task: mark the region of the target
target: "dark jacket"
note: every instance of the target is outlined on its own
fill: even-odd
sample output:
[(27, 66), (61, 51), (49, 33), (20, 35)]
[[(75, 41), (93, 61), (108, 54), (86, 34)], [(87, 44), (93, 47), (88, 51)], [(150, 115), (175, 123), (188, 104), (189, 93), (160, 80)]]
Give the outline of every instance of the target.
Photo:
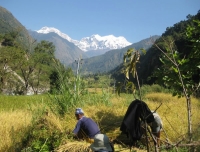
[(73, 133), (78, 134), (81, 130), (81, 133), (85, 136), (90, 138), (94, 138), (95, 135), (101, 132), (100, 131), (100, 130), (98, 126), (91, 118), (88, 118), (84, 116), (80, 119), (79, 119), (74, 130), (73, 129)]
[(127, 136), (129, 135), (133, 141), (138, 140), (140, 140), (142, 135), (141, 128), (141, 121), (146, 119), (147, 123), (153, 122), (154, 120), (154, 118), (152, 114), (150, 109), (149, 108), (146, 103), (140, 100), (137, 99), (133, 101), (132, 102), (129, 106), (123, 119), (120, 129), (122, 132), (123, 133), (127, 134)]

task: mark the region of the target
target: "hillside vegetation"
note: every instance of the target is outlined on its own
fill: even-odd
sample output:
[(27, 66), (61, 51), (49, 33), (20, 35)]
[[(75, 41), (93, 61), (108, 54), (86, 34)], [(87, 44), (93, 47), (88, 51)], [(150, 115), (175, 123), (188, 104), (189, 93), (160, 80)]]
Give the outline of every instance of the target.
[[(145, 54), (141, 54), (140, 60), (137, 66), (138, 73), (139, 77), (139, 81), (143, 84), (151, 84), (156, 83), (155, 81), (157, 80), (153, 74), (156, 69), (164, 69), (167, 71), (166, 67), (162, 66), (163, 64), (160, 60), (161, 55), (162, 57), (162, 53), (156, 46), (155, 48), (155, 44), (158, 44), (161, 49), (165, 52), (171, 48), (167, 48), (167, 45), (170, 43), (170, 45), (175, 44), (174, 52), (175, 51), (177, 51), (180, 55), (181, 53), (181, 58), (185, 58), (188, 59), (189, 55), (192, 51), (194, 46), (192, 44), (193, 42), (187, 38), (188, 32), (187, 34), (187, 30), (188, 26), (195, 26), (195, 32), (193, 32), (193, 36), (194, 40), (196, 37), (197, 44), (196, 48), (199, 53), (199, 36), (198, 23), (195, 23), (194, 20), (200, 20), (200, 10), (196, 15), (192, 16), (193, 15), (187, 15), (187, 20), (179, 22), (170, 27), (167, 27), (165, 32), (163, 33), (161, 37), (156, 40), (152, 39), (151, 44), (152, 42), (152, 46), (147, 50)], [(116, 81), (120, 81), (124, 79), (125, 78), (123, 73), (121, 73), (123, 67), (122, 63), (120, 66), (116, 67), (116, 69), (112, 70), (110, 73), (112, 76)], [(193, 57), (191, 57), (192, 59), (188, 62), (192, 63), (194, 61), (199, 60), (198, 52), (193, 59)], [(200, 74), (200, 72), (197, 68), (196, 72), (197, 76), (194, 76), (197, 82), (199, 82)], [(130, 81), (135, 81), (135, 79), (130, 77)], [(169, 43), (169, 39), (171, 39), (171, 40)], [(134, 49), (138, 50), (137, 48)]]
[(0, 6), (0, 34), (15, 34), (16, 41), (22, 45), (23, 49), (26, 49), (31, 47), (31, 43), (35, 40), (30, 36), (29, 36), (28, 32), (24, 26), (7, 10), (4, 8)]

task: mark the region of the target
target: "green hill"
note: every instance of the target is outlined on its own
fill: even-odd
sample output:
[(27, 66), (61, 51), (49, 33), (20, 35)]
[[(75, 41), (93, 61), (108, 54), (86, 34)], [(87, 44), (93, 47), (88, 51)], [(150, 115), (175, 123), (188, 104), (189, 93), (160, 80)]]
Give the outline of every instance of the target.
[(0, 6), (0, 34), (5, 34), (14, 32), (18, 34), (17, 37), (17, 41), (25, 48), (29, 48), (31, 43), (33, 42), (33, 38), (31, 37), (30, 36), (27, 30), (26, 29), (9, 11), (4, 8)]
[[(189, 42), (186, 38), (186, 28), (190, 25), (194, 25), (193, 20), (200, 20), (200, 10), (196, 15), (192, 16), (193, 15), (187, 15), (187, 20), (181, 21), (175, 24), (171, 27), (167, 27), (166, 30), (159, 39), (156, 40), (155, 43), (160, 45), (161, 49), (165, 50), (165, 39), (169, 38), (169, 37), (173, 39), (178, 51), (183, 57), (188, 55), (192, 49), (191, 42)], [(161, 51), (157, 49), (154, 45), (148, 49), (148, 50), (146, 54), (141, 56), (140, 61), (138, 64), (138, 69), (137, 67), (139, 78), (141, 84), (151, 84), (155, 83), (156, 78), (152, 76), (153, 72), (160, 67), (161, 67), (162, 64), (159, 59), (161, 56)], [(120, 66), (111, 71), (110, 72), (113, 78), (117, 81), (121, 81), (125, 79), (124, 75), (125, 74), (121, 73), (123, 65), (121, 64)], [(200, 76), (200, 70), (199, 72), (197, 71), (198, 74), (193, 75), (198, 83)], [(135, 79), (131, 78), (131, 81), (135, 82)], [(198, 33), (196, 33), (196, 37), (199, 37)], [(192, 66), (192, 60), (191, 62), (190, 60), (191, 64)]]

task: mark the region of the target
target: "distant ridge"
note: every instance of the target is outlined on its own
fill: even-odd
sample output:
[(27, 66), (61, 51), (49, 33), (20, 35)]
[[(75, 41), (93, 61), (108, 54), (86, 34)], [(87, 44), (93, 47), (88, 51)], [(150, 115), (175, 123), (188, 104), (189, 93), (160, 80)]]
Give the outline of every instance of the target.
[(97, 34), (95, 34), (89, 37), (85, 37), (80, 40), (81, 41), (75, 40), (74, 40), (67, 35), (68, 34), (63, 33), (57, 29), (53, 27), (48, 27), (46, 26), (37, 31), (35, 32), (42, 34), (47, 34), (53, 32), (57, 34), (61, 37), (67, 40), (72, 43), (73, 43), (78, 47), (85, 52), (89, 52), (87, 54), (90, 56), (94, 56), (102, 54), (110, 50), (115, 49), (120, 49), (125, 47), (129, 45), (131, 45), (131, 43), (126, 40), (123, 36), (116, 37), (113, 35), (101, 36)]
[[(112, 70), (118, 66), (123, 62), (123, 58), (124, 54), (129, 48), (133, 48), (137, 50), (141, 49), (142, 48), (147, 50), (152, 46), (151, 39), (157, 40), (160, 36), (155, 35), (150, 38), (145, 39), (131, 45), (123, 48), (121, 49), (117, 49), (111, 50), (101, 55), (89, 58), (82, 60), (82, 63), (80, 69), (82, 74), (84, 75), (98, 73), (108, 72)], [(74, 71), (76, 70), (77, 66), (75, 63), (73, 63), (69, 65)]]
[(83, 58), (87, 58), (87, 55), (80, 49), (75, 45), (67, 40), (63, 38), (57, 34), (53, 32), (45, 34), (39, 33), (38, 32), (29, 30), (30, 35), (38, 41), (44, 40), (52, 42), (55, 46), (56, 50), (55, 53), (55, 57), (60, 60), (60, 62), (64, 64), (65, 65), (71, 64), (73, 62), (77, 59), (81, 57)]

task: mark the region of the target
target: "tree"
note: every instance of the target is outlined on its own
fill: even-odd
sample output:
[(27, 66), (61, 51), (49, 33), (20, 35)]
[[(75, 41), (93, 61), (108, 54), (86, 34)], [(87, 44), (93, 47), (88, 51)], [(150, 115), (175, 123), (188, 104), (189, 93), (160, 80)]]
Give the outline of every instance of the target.
[(192, 141), (192, 124), (191, 103), (192, 105), (191, 99), (191, 95), (198, 91), (199, 90), (200, 82), (199, 75), (200, 77), (200, 62), (199, 64), (200, 58), (200, 21), (198, 20), (194, 20), (194, 24), (188, 26), (185, 33), (186, 33), (187, 37), (187, 43), (185, 44), (190, 45), (186, 47), (189, 49), (185, 52), (178, 50), (175, 44), (176, 41), (171, 37), (165, 37), (164, 42), (164, 46), (156, 43), (154, 45), (163, 53), (161, 58), (160, 59), (160, 60), (163, 64), (161, 68), (157, 69), (157, 71), (153, 74), (157, 76), (158, 80), (160, 80), (165, 83), (163, 84), (166, 86), (174, 89), (174, 91), (173, 95), (183, 96), (186, 98), (188, 117), (188, 130), (189, 140)]
[[(20, 82), (20, 84), (23, 83), (19, 76), (16, 74), (15, 70), (17, 69), (19, 61), (24, 57), (24, 53), (22, 48), (20, 44), (16, 41), (18, 33), (19, 32), (9, 32), (11, 33), (6, 33), (8, 34), (1, 35), (0, 60), (0, 71), (1, 87), (1, 91), (5, 90), (10, 90), (10, 93)], [(9, 86), (9, 89), (7, 89), (5, 88)]]
[[(139, 91), (139, 96), (141, 101), (141, 99), (140, 84), (137, 71), (137, 63), (139, 62), (140, 56), (141, 56), (139, 51), (135, 51), (137, 50), (130, 48), (132, 49), (128, 49), (124, 56), (124, 67), (123, 72), (128, 80), (129, 80), (129, 74), (131, 74), (135, 79), (136, 77), (137, 83), (137, 84)], [(136, 87), (135, 86), (132, 82), (128, 81), (127, 85), (125, 86), (127, 87), (131, 87), (133, 92), (134, 92)]]
[(23, 37), (21, 37), (22, 31), (21, 29), (17, 29), (13, 28), (13, 30), (5, 34), (0, 35), (0, 79), (1, 82), (0, 87), (1, 91), (5, 90), (11, 92), (11, 93), (15, 92), (17, 94), (27, 94), (28, 91), (33, 91), (36, 95), (40, 89), (41, 90), (48, 88), (49, 82), (49, 76), (51, 72), (52, 66), (51, 68), (52, 59), (55, 59), (54, 53), (55, 51), (55, 47), (52, 42), (42, 41), (33, 49), (35, 41), (29, 36), (25, 39), (27, 43), (24, 41), (22, 41)]
[[(55, 47), (52, 42), (44, 41), (40, 41), (42, 42), (38, 43), (34, 50), (35, 51), (31, 54), (31, 58), (29, 62), (29, 69), (34, 69), (34, 72), (29, 82), (28, 82), (34, 92), (34, 94), (38, 94), (39, 89), (47, 89), (50, 87), (49, 84), (49, 77), (52, 71), (52, 64), (54, 59), (55, 61), (54, 51), (55, 53)], [(28, 77), (28, 72), (27, 75)]]

